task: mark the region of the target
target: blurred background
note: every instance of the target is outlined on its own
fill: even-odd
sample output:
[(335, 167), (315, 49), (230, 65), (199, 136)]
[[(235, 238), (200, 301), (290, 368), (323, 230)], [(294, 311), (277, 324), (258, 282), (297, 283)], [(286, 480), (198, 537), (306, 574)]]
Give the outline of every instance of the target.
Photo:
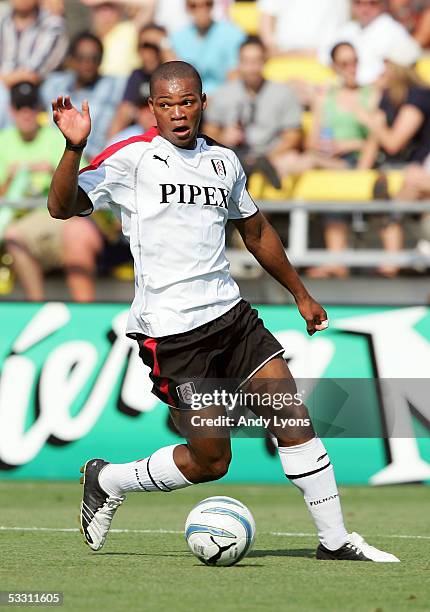
[[(49, 406), (49, 397), (40, 395), (44, 376), (65, 383), (78, 370), (73, 363), (94, 365), (94, 374), (70, 400), (75, 417), (97, 384), (100, 366), (113, 352), (112, 338), (122, 334), (117, 319), (134, 295), (131, 255), (115, 218), (108, 210), (64, 222), (50, 218), (45, 205), (50, 179), (64, 149), (64, 139), (51, 122), (50, 101), (60, 94), (69, 94), (77, 107), (88, 98), (93, 124), (83, 166), (110, 144), (147, 131), (154, 123), (148, 108), (149, 77), (162, 62), (180, 58), (193, 64), (200, 72), (209, 101), (201, 130), (236, 151), (248, 175), (250, 192), (277, 229), (293, 264), (299, 269), (312, 293), (323, 303), (335, 306), (329, 311), (338, 329), (321, 340), (315, 359), (326, 364), (331, 376), (427, 376), (430, 351), (429, 283), (430, 263), (430, 4), (428, 0), (114, 0), (0, 0), (0, 297), (3, 387), (0, 391), (0, 462), (6, 467), (29, 464), (41, 449), (51, 457), (56, 442), (75, 440), (93, 427), (90, 421), (72, 434), (54, 420), (37, 444), (25, 435), (40, 416), (27, 417), (27, 428), (11, 430), (12, 406)], [(300, 323), (284, 305), (292, 300), (250, 257), (234, 229), (228, 228), (227, 245), (232, 271), (246, 299), (266, 306), (265, 319), (272, 331), (283, 333), (283, 326), (295, 330), (284, 342), (296, 375), (323, 376), (324, 367), (313, 367), (308, 345), (299, 336)], [(360, 446), (370, 463), (354, 480), (363, 483), (389, 463), (409, 467), (390, 476), (392, 482), (430, 479), (430, 466), (421, 460), (417, 444), (394, 448), (373, 439), (371, 449)], [(49, 351), (62, 348), (51, 336), (61, 329), (64, 343), (93, 335), (98, 357), (77, 352), (68, 369), (46, 371)], [(112, 406), (126, 408), (117, 419), (154, 409), (147, 388), (142, 400), (118, 365), (118, 388)], [(16, 356), (29, 350), (36, 369), (33, 376)], [(48, 476), (45, 462), (23, 476)], [(122, 368), (134, 350), (124, 340)], [(17, 398), (16, 381), (27, 380), (21, 396)], [(341, 477), (348, 479), (352, 467), (346, 461)], [(15, 382), (14, 394), (6, 386), (7, 375)], [(68, 466), (50, 476), (70, 475)], [(106, 310), (102, 303), (125, 303)], [(393, 362), (397, 350), (404, 357)], [(43, 446), (45, 437), (54, 447)]]
[[(201, 130), (236, 150), (249, 176), (249, 189), (278, 230), (294, 264), (307, 276), (309, 283), (323, 301), (357, 303), (427, 303), (429, 295), (427, 279), (430, 265), (430, 99), (430, 6), (426, 0), (269, 0), (234, 2), (227, 0), (141, 0), (105, 2), (98, 0), (4, 0), (0, 2), (0, 292), (2, 300), (70, 299), (77, 302), (90, 302), (97, 298), (129, 301), (133, 294), (131, 256), (109, 211), (99, 212), (90, 219), (74, 219), (64, 223), (49, 218), (44, 206), (50, 178), (64, 146), (50, 119), (50, 99), (60, 94), (70, 94), (76, 106), (89, 99), (94, 128), (85, 153), (86, 163), (111, 143), (146, 131), (153, 123), (147, 105), (150, 75), (160, 63), (176, 58), (192, 62), (201, 73), (210, 102)], [(285, 292), (270, 280), (242, 249), (240, 237), (232, 230), (227, 237), (233, 272), (248, 300), (285, 303)]]

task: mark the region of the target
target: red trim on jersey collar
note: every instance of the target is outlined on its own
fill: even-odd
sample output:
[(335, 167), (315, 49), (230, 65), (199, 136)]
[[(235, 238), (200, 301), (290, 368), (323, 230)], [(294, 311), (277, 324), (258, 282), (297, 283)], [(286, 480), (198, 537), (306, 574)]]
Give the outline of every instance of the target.
[(159, 131), (157, 127), (152, 127), (145, 133), (116, 143), (110, 146), (92, 160), (89, 165), (80, 170), (79, 174), (88, 171), (95, 170), (108, 158), (126, 146), (138, 142), (151, 142), (155, 137), (159, 135)]

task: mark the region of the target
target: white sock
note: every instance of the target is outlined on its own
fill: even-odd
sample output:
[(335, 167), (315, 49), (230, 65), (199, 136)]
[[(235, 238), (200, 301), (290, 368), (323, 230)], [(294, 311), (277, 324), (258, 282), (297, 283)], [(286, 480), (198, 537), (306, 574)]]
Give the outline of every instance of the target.
[(173, 458), (173, 452), (177, 445), (173, 445), (157, 450), (147, 458), (129, 463), (121, 464), (109, 464), (103, 468), (99, 475), (99, 483), (103, 490), (110, 495), (120, 496), (128, 492), (169, 492), (173, 490), (184, 488), (194, 483), (188, 481), (176, 465)]
[(319, 438), (315, 438), (305, 443), (290, 447), (282, 447), (278, 449), (280, 458), (285, 475), (303, 492), (306, 505), (315, 523), (320, 541), (327, 548), (331, 550), (337, 550), (348, 540), (348, 533), (344, 524), (339, 495), (332, 466), (325, 447)]

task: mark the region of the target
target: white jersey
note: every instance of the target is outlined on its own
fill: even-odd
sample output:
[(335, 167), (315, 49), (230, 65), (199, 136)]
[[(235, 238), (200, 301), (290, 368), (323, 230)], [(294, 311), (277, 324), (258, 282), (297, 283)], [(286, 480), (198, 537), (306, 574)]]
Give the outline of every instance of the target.
[(218, 318), (241, 300), (237, 284), (231, 277), (225, 253), (225, 227), (228, 219), (240, 219), (252, 216), (259, 210), (246, 190), (246, 177), (237, 156), (231, 151), (204, 137), (198, 137), (196, 149), (189, 150), (176, 147), (160, 136), (155, 128), (144, 135), (135, 137), (109, 147), (79, 174), (79, 186), (86, 192), (95, 208), (108, 203), (122, 223), (123, 233), (129, 241), (134, 260), (135, 282), (135, 296), (128, 319), (127, 334), (143, 333), (153, 338), (185, 332)]

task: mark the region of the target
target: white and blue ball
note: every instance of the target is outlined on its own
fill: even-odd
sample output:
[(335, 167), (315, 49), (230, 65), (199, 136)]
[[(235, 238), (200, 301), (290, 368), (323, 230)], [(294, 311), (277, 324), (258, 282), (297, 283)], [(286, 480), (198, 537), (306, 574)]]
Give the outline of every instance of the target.
[(251, 548), (255, 537), (255, 522), (251, 513), (247, 507), (238, 500), (228, 497), (215, 496), (203, 500), (192, 509), (187, 518), (185, 526), (185, 538), (192, 553), (206, 565), (219, 566), (228, 566), (236, 564), (247, 555)]

